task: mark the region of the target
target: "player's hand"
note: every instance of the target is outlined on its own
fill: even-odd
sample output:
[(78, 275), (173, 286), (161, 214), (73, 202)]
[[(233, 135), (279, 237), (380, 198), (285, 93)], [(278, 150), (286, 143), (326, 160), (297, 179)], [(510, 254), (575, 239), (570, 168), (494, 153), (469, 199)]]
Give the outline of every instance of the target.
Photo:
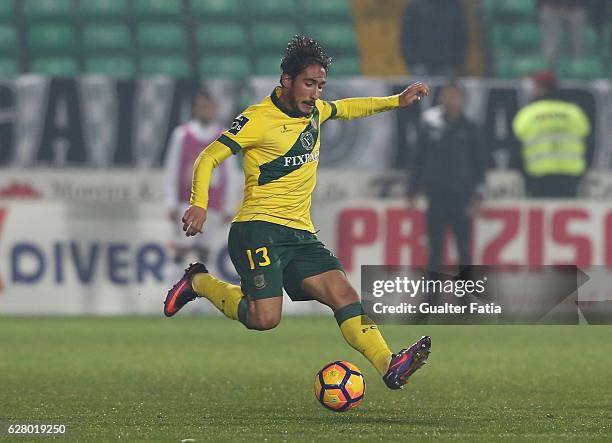
[(420, 101), (425, 96), (429, 95), (430, 90), (428, 85), (422, 82), (418, 81), (410, 85), (400, 93), (399, 98), (399, 106), (403, 108), (411, 105), (412, 103)]
[(182, 218), (183, 226), (183, 230), (186, 236), (193, 236), (199, 233), (202, 233), (203, 226), (205, 221), (207, 217), (207, 210), (198, 206), (191, 205), (185, 212)]

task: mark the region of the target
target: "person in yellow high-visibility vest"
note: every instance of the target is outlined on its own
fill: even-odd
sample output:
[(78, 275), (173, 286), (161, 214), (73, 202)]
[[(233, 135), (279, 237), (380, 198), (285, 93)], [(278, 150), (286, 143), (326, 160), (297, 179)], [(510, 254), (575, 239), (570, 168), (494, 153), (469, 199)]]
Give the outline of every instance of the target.
[(558, 81), (553, 73), (546, 71), (539, 71), (532, 76), (534, 101), (520, 110), (513, 120), (513, 131), (520, 143), (526, 181), (526, 189), (529, 196), (537, 198), (559, 198), (576, 197), (578, 182), (587, 170), (586, 151), (586, 137), (591, 133), (591, 126), (588, 117), (578, 105), (557, 98)]

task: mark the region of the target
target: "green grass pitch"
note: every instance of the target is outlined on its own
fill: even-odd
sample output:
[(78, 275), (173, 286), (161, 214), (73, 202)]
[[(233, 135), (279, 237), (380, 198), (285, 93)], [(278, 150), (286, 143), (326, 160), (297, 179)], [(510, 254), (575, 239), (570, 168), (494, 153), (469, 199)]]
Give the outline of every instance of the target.
[[(423, 334), (432, 335), (433, 344), (429, 364), (415, 374), (411, 384), (403, 391), (388, 391), (368, 361), (346, 345), (332, 317), (286, 317), (276, 330), (265, 332), (246, 331), (240, 324), (218, 317), (178, 316), (174, 318), (0, 318), (0, 423), (60, 423), (69, 426), (68, 440), (91, 441), (182, 441), (330, 441), (558, 441), (563, 440), (608, 441), (612, 440), (612, 331), (609, 327), (579, 326), (381, 326), (393, 351), (409, 344)], [(324, 364), (336, 359), (348, 359), (363, 370), (367, 384), (365, 402), (357, 408), (342, 414), (324, 410), (313, 397), (313, 377)]]

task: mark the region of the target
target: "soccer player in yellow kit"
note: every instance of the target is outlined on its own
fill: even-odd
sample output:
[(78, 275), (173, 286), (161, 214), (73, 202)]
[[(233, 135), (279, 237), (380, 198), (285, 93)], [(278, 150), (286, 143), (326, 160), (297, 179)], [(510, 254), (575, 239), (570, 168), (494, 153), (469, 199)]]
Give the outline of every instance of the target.
[(413, 83), (399, 94), (387, 97), (353, 98), (330, 102), (320, 99), (331, 60), (313, 39), (296, 35), (289, 43), (281, 65), (280, 86), (261, 102), (249, 107), (233, 121), (230, 128), (203, 150), (194, 165), (191, 205), (183, 215), (183, 229), (188, 237), (202, 232), (208, 201), (208, 190), (213, 169), (233, 154), (243, 151), (245, 180), (243, 203), (232, 223), (228, 241), (230, 256), (241, 279), (240, 287), (218, 280), (200, 263), (190, 264), (184, 275), (168, 293), (164, 305), (164, 314), (169, 317), (175, 314), (187, 303), (199, 297), (207, 298), (227, 317), (241, 322), (249, 329), (268, 330), (278, 325), (281, 318), (283, 287), (293, 301), (316, 300), (330, 307), (347, 342), (366, 357), (378, 371), (389, 388), (398, 389), (404, 386), (410, 376), (427, 361), (431, 345), (430, 337), (423, 337), (410, 347), (394, 354), (389, 349), (376, 325), (363, 313), (359, 295), (350, 284), (338, 259), (318, 240), (310, 217), (311, 195), (315, 187), (320, 145), (320, 129), (328, 119), (350, 120), (401, 107), (406, 107), (430, 93), (428, 86), (420, 82)]

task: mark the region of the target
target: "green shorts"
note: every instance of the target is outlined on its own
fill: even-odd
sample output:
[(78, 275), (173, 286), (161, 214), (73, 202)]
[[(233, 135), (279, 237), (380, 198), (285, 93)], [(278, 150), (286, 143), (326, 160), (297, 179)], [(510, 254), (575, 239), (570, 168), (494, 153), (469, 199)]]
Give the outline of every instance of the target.
[(251, 221), (249, 222), (233, 222), (229, 234), (228, 246), (230, 257), (241, 279), (241, 287), (244, 294), (251, 299), (259, 299), (282, 296), (283, 287), (293, 301), (304, 301), (315, 299), (300, 288), (303, 279), (335, 269), (345, 272), (340, 262), (317, 238), (315, 234), (306, 231), (294, 229), (263, 221)]

